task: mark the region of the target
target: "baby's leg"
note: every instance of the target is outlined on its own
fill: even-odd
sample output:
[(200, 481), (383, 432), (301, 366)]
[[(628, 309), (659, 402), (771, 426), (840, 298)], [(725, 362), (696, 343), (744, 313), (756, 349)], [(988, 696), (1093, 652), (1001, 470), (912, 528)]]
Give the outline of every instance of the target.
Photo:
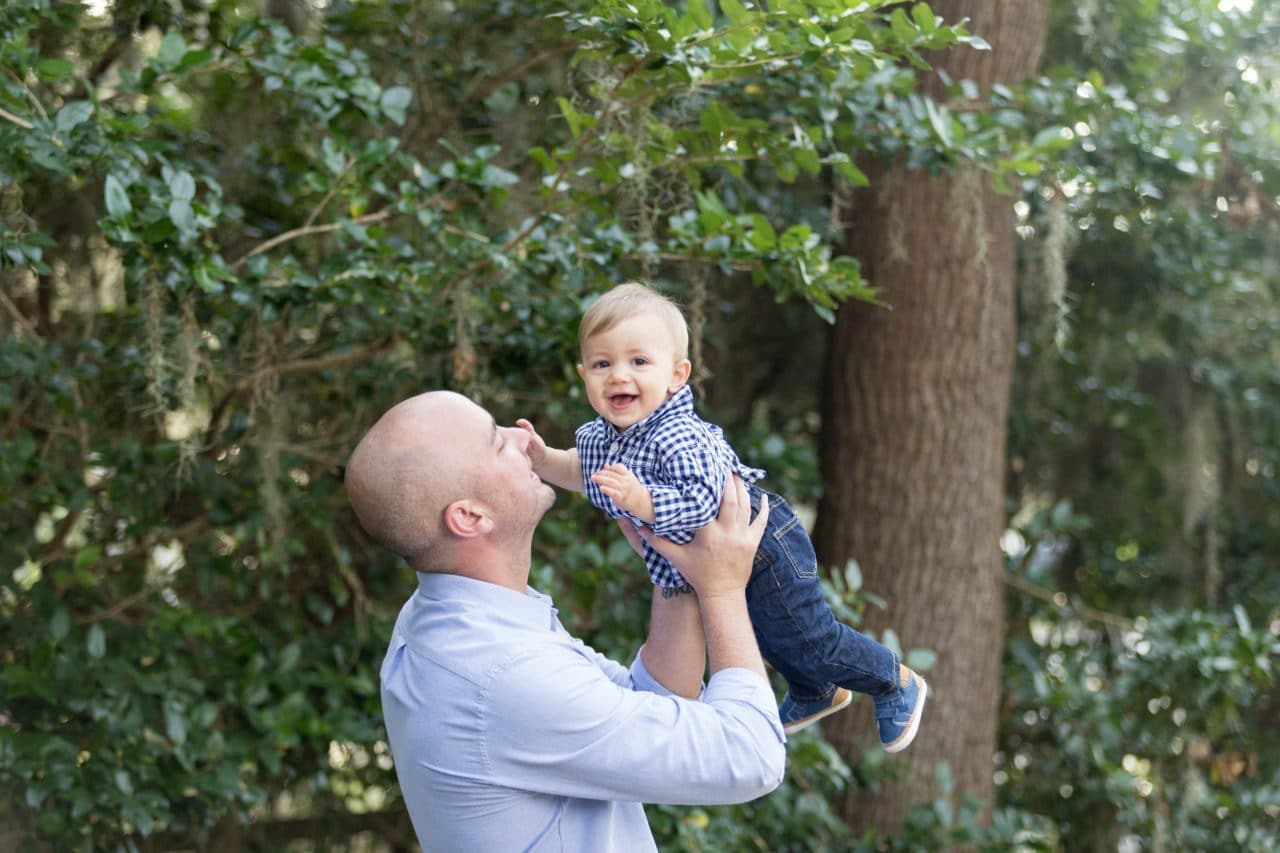
[(822, 595), (812, 543), (789, 505), (771, 495), (769, 522), (756, 557), (754, 572), (747, 591), (750, 614), (763, 657), (786, 679), (797, 701), (819, 700), (830, 695), (835, 685), (876, 697), (899, 688), (899, 658), (884, 645), (838, 621)]

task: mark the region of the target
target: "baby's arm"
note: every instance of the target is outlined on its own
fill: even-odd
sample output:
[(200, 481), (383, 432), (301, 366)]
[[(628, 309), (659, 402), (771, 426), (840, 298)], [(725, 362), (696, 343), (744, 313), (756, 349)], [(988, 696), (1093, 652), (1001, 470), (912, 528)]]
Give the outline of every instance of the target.
[(604, 466), (592, 476), (592, 481), (600, 487), (602, 493), (611, 499), (617, 506), (651, 525), (656, 521), (656, 512), (650, 492), (626, 466), (616, 463)]
[(535, 473), (543, 480), (561, 488), (581, 493), (584, 491), (581, 467), (576, 448), (562, 449), (550, 448), (527, 419), (518, 419), (515, 424), (530, 435), (528, 454)]
[(703, 446), (683, 443), (677, 446), (662, 448), (659, 461), (645, 479), (654, 514), (650, 527), (656, 535), (669, 537), (701, 528), (717, 517), (725, 480), (728, 472), (716, 455)]

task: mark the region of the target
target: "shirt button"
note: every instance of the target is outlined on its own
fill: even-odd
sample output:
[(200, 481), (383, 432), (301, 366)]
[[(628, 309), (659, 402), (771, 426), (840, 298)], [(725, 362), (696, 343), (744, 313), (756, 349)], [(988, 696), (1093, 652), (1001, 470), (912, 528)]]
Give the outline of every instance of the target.
[(616, 453), (619, 447), (619, 443), (615, 441), (610, 445), (609, 452), (612, 453)]

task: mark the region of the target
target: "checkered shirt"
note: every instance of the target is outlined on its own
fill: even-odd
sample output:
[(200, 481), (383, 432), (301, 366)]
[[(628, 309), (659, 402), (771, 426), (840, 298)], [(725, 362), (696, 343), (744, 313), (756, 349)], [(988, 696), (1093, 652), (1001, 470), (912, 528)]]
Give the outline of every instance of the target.
[[(764, 478), (765, 471), (744, 465), (725, 439), (720, 427), (702, 420), (694, 413), (692, 389), (686, 385), (649, 416), (622, 432), (601, 417), (580, 426), (574, 436), (584, 479), (585, 492), (592, 503), (613, 518), (626, 518), (637, 527), (650, 526), (655, 534), (683, 544), (691, 540), (696, 530), (712, 521), (718, 514), (726, 472), (735, 472), (748, 483)], [(596, 471), (609, 464), (622, 463), (648, 488), (654, 502), (655, 522), (650, 525), (615, 505), (590, 478)], [(674, 566), (645, 543), (643, 557), (654, 585), (679, 588), (687, 582)]]

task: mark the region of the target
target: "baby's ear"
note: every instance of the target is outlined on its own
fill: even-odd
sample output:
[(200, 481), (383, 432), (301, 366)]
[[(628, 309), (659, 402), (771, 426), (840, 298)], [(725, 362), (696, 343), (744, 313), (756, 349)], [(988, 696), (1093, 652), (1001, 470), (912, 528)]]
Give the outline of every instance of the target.
[(668, 393), (673, 393), (687, 383), (691, 372), (691, 363), (686, 357), (677, 362), (673, 370), (672, 381), (669, 386)]
[(578, 374), (581, 379), (585, 380), (585, 369), (583, 363), (578, 363), (576, 366)]

